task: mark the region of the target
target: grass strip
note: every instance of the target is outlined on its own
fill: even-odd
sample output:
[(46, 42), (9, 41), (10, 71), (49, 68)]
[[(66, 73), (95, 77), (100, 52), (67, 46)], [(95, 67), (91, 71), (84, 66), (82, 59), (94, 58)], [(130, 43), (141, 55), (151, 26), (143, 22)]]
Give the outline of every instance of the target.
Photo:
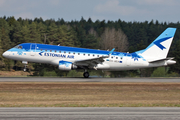
[(49, 82), (45, 83), (39, 82), (11, 82), (13, 83), (5, 82), (0, 82), (0, 107), (180, 107), (180, 83), (121, 83), (117, 83), (87, 82), (57, 82)]

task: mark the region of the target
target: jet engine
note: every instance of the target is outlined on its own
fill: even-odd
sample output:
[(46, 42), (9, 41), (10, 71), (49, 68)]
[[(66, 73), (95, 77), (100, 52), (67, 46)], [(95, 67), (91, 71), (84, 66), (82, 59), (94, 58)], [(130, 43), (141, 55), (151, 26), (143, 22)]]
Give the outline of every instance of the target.
[(73, 62), (63, 61), (59, 61), (59, 68), (58, 66), (59, 70), (69, 71), (75, 69), (77, 69), (77, 66), (72, 63)]

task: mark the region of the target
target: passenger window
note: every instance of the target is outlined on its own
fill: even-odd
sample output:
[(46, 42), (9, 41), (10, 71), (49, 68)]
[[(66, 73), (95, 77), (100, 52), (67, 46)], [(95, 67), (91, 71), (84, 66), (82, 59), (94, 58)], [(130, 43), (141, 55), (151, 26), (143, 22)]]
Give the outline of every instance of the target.
[(84, 54), (83, 54), (84, 56), (86, 55)]
[(80, 53), (77, 54), (80, 55)]
[(56, 50), (55, 51), (56, 53)]
[(118, 59), (118, 57), (115, 58)]
[(90, 54), (87, 55), (90, 56)]
[(93, 53), (93, 58), (95, 56)]
[(49, 51), (52, 52), (52, 50)]
[(99, 55), (96, 56), (99, 57)]
[(114, 58), (112, 57), (111, 57), (112, 59)]
[(42, 49), (41, 50), (42, 52)]
[(45, 50), (46, 52), (48, 51), (46, 50)]
[(58, 52), (61, 53), (61, 51)]
[(74, 52), (73, 54), (75, 54)]
[(66, 53), (65, 50), (64, 53)]
[(70, 55), (70, 52), (69, 53)]

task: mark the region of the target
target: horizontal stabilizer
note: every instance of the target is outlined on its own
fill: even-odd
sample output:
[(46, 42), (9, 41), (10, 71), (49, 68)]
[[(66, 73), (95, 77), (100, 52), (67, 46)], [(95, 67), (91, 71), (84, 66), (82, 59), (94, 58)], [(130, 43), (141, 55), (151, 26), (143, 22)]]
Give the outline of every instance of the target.
[(173, 57), (170, 58), (169, 56), (168, 58), (156, 60), (152, 61), (148, 61), (149, 63), (153, 63), (162, 61), (167, 60), (171, 60), (175, 58)]

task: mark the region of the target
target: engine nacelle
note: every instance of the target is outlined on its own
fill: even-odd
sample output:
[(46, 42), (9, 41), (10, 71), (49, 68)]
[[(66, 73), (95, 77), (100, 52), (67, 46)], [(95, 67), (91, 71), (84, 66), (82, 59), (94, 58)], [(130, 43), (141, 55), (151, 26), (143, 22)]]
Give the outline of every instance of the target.
[(72, 63), (73, 62), (63, 61), (59, 61), (59, 68), (58, 66), (59, 70), (71, 71), (69, 70), (77, 69), (77, 66)]

